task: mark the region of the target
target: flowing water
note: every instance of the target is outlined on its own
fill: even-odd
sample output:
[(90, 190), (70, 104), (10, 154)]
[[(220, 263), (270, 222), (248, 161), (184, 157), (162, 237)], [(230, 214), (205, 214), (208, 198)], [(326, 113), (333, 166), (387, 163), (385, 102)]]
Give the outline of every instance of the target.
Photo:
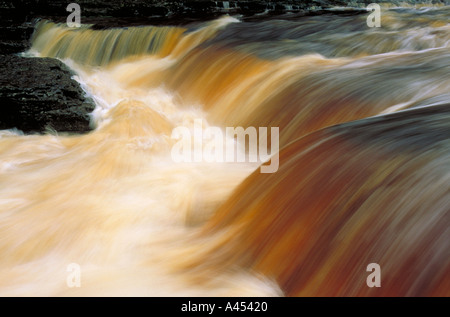
[[(109, 296), (429, 296), (450, 296), (450, 41), (449, 6), (382, 9), (382, 28), (368, 28), (365, 14), (303, 16), (288, 14), (282, 16), (230, 17), (178, 26), (148, 26), (95, 30), (88, 24), (76, 29), (44, 20), (37, 23), (29, 55), (59, 58), (72, 68), (76, 79), (97, 105), (92, 115), (93, 132), (83, 135), (60, 135), (51, 131), (45, 135), (24, 135), (18, 130), (0, 131), (0, 294), (4, 296)], [(191, 127), (198, 118), (207, 127), (279, 127), (280, 161), (277, 173), (260, 174), (259, 163), (226, 163), (214, 162), (176, 163), (171, 156), (173, 129), (180, 126)], [(366, 283), (368, 263), (379, 263), (382, 274), (381, 288), (369, 288)], [(81, 287), (67, 287), (68, 267), (73, 262), (81, 268)]]

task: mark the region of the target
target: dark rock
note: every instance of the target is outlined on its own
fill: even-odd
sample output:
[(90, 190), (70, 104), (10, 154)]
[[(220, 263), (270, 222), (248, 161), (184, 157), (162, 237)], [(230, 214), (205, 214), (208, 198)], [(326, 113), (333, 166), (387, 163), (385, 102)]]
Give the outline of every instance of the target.
[(265, 3), (263, 3), (259, 1), (249, 1), (245, 2), (239, 2), (238, 5), (244, 15), (249, 15), (257, 13), (261, 13), (272, 8), (272, 6)]
[[(57, 131), (84, 132), (89, 130), (89, 120), (88, 113), (95, 107), (90, 103), (85, 101), (80, 87), (71, 77), (70, 71), (61, 62), (51, 59), (23, 58), (14, 55), (8, 56), (3, 55), (23, 52), (30, 47), (30, 40), (34, 27), (34, 21), (38, 18), (44, 18), (57, 22), (65, 22), (70, 13), (65, 10), (71, 1), (55, 0), (16, 0), (0, 2), (0, 129), (17, 128), (27, 132), (42, 132), (49, 126)], [(306, 15), (329, 14), (349, 14), (347, 10), (342, 12), (326, 10), (333, 6), (353, 6), (357, 4), (363, 6), (371, 2), (386, 2), (382, 0), (306, 0), (273, 2), (269, 1), (227, 1), (226, 5), (223, 1), (179, 1), (135, 0), (131, 1), (113, 0), (108, 1), (76, 0), (81, 8), (81, 23), (93, 24), (95, 29), (139, 25), (148, 25), (187, 24), (192, 22), (209, 20), (226, 13), (233, 14), (242, 14), (250, 19), (259, 13), (269, 11), (265, 19), (289, 12), (295, 12), (289, 16), (296, 18)], [(391, 0), (390, 2), (407, 2), (414, 3), (416, 0)], [(448, 4), (449, 0), (433, 0), (433, 3), (439, 2)], [(357, 15), (363, 11), (354, 11)]]
[(28, 133), (43, 132), (49, 128), (53, 129), (59, 132), (85, 132), (90, 130), (88, 113), (94, 109), (93, 103), (84, 97), (84, 93), (77, 82), (71, 78), (73, 74), (63, 63), (55, 59), (47, 58), (28, 58), (12, 55), (0, 55), (0, 129), (16, 128)]

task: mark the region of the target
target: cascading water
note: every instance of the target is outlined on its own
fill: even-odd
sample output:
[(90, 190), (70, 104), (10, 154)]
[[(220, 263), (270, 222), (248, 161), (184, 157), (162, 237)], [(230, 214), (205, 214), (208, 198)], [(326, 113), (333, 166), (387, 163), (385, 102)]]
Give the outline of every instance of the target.
[[(450, 194), (450, 115), (449, 111), (450, 63), (449, 7), (435, 7), (425, 11), (412, 8), (385, 10), (382, 28), (367, 28), (366, 15), (263, 18), (248, 21), (226, 16), (206, 23), (184, 26), (149, 26), (93, 30), (88, 24), (76, 29), (44, 20), (37, 24), (29, 54), (61, 59), (74, 70), (76, 79), (97, 105), (91, 117), (95, 130), (85, 135), (23, 135), (16, 131), (0, 131), (0, 295), (27, 295), (102, 296), (106, 295), (187, 296), (448, 296), (450, 288), (449, 226)], [(174, 162), (171, 155), (173, 128), (192, 125), (200, 117), (204, 129), (210, 126), (280, 127), (280, 169), (274, 174), (259, 174), (259, 163)], [(379, 263), (383, 270), (383, 288), (368, 288), (365, 282), (367, 263)], [(76, 263), (82, 268), (82, 288), (67, 288), (67, 264)]]

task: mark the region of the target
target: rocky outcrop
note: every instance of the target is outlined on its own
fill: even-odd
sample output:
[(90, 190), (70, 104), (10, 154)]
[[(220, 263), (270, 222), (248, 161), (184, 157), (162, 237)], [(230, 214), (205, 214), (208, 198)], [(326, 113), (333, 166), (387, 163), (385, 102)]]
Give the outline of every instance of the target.
[[(177, 24), (214, 18), (226, 13), (250, 16), (263, 12), (275, 15), (290, 12), (300, 12), (300, 14), (340, 14), (336, 11), (326, 11), (329, 7), (340, 6), (363, 7), (372, 2), (387, 2), (383, 0), (306, 0), (273, 2), (269, 1), (163, 1), (140, 0), (126, 1), (119, 0), (103, 1), (81, 0), (70, 1), (56, 0), (16, 0), (0, 2), (0, 129), (17, 128), (27, 132), (41, 132), (50, 127), (56, 131), (83, 132), (90, 130), (88, 113), (94, 109), (93, 104), (83, 98), (83, 92), (77, 83), (71, 79), (71, 73), (61, 62), (51, 59), (23, 58), (12, 54), (25, 51), (30, 45), (29, 41), (34, 29), (34, 21), (39, 18), (45, 18), (58, 22), (65, 22), (70, 13), (65, 10), (71, 1), (81, 6), (81, 23), (94, 24), (94, 28), (103, 28), (132, 25), (153, 24)], [(414, 0), (388, 0), (388, 2), (418, 2)], [(432, 2), (450, 4), (450, 0), (432, 0)]]
[(93, 103), (86, 99), (82, 90), (77, 82), (71, 78), (73, 74), (63, 63), (58, 60), (49, 58), (28, 58), (12, 55), (0, 55), (0, 129), (16, 128), (28, 133), (43, 132), (49, 128), (61, 132), (85, 132), (90, 130), (88, 113), (92, 111), (94, 107)]

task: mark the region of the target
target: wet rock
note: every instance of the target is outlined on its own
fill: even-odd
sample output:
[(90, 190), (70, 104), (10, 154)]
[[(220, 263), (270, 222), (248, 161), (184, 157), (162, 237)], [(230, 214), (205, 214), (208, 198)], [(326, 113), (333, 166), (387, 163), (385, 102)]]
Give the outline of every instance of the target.
[(17, 128), (27, 133), (42, 132), (49, 128), (60, 132), (85, 132), (91, 130), (89, 114), (94, 108), (93, 103), (84, 97), (84, 93), (77, 82), (71, 78), (73, 74), (63, 63), (55, 59), (47, 58), (28, 58), (12, 55), (0, 55), (0, 129)]
[[(65, 10), (70, 1), (54, 0), (16, 0), (0, 2), (0, 129), (17, 128), (27, 132), (42, 132), (49, 126), (57, 131), (84, 132), (90, 130), (88, 113), (95, 107), (85, 100), (81, 88), (71, 77), (71, 73), (61, 62), (51, 59), (23, 58), (12, 54), (26, 51), (30, 46), (30, 40), (36, 19), (45, 18), (57, 22), (65, 22), (69, 13)], [(181, 24), (212, 19), (224, 14), (242, 14), (247, 17), (256, 16), (262, 12), (270, 12), (268, 18), (289, 12), (296, 12), (297, 16), (316, 14), (340, 14), (336, 11), (330, 12), (325, 9), (335, 6), (356, 6), (363, 7), (372, 2), (387, 2), (383, 0), (308, 0), (271, 2), (267, 1), (157, 1), (142, 0), (124, 1), (120, 0), (104, 1), (78, 0), (81, 10), (81, 22), (94, 25), (96, 29), (136, 25)], [(432, 0), (433, 3), (448, 3), (450, 0)], [(415, 2), (415, 0), (391, 0), (390, 2)], [(418, 1), (425, 2), (429, 0)]]

